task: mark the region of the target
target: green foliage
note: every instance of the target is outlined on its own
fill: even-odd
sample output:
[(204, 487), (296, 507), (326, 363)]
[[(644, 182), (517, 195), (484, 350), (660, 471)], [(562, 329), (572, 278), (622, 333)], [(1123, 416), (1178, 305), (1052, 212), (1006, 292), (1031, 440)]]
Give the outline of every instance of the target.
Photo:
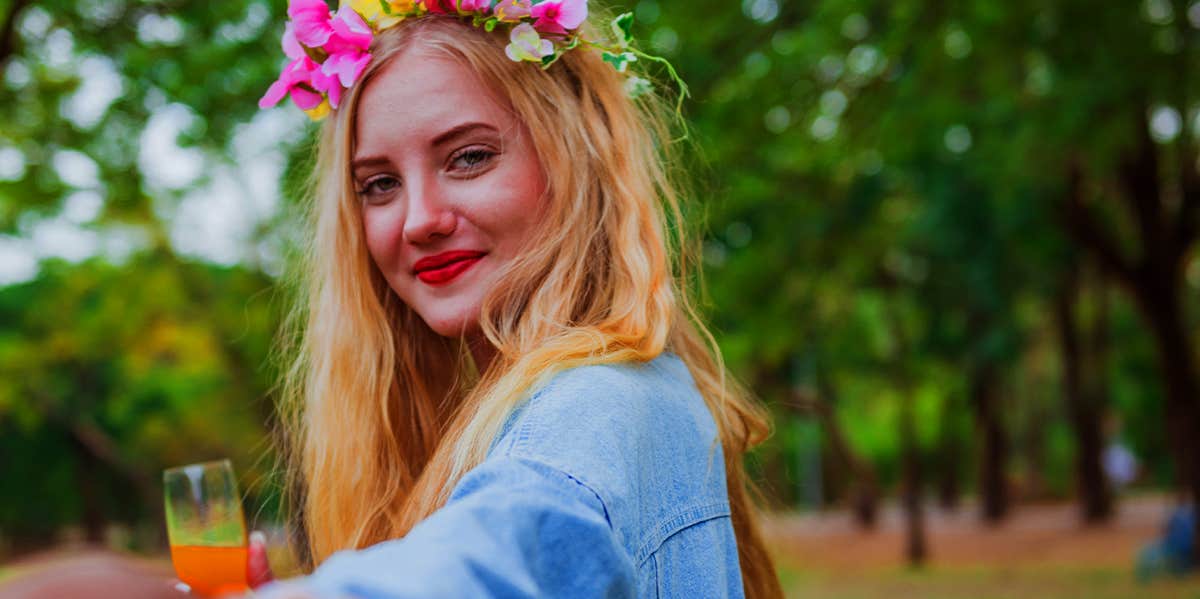
[[(1068, 165), (1082, 159), (1101, 182), (1136, 141), (1141, 114), (1164, 105), (1192, 115), (1198, 79), (1179, 75), (1198, 70), (1196, 30), (1188, 25), (1184, 3), (987, 2), (942, 7), (920, 1), (745, 2), (742, 16), (719, 7), (663, 2), (657, 30), (679, 32), (683, 40), (675, 59), (701, 102), (692, 107), (693, 124), (712, 165), (707, 252), (712, 314), (730, 362), (769, 402), (787, 401), (788, 388), (761, 384), (782, 372), (797, 385), (812, 385), (813, 375), (795, 371), (794, 357), (815, 354), (836, 393), (839, 419), (858, 452), (874, 460), (887, 478), (898, 450), (895, 406), (915, 395), (919, 447), (933, 452), (938, 433), (925, 427), (937, 401), (966, 393), (965, 381), (982, 365), (999, 368), (1003, 413), (1045, 413), (1064, 423), (1052, 302), (1075, 245), (1064, 228), (1060, 213)], [(1145, 326), (1124, 313), (1110, 340), (1113, 357), (1105, 378), (1134, 448), (1164, 480), (1161, 391)], [(1129, 242), (1131, 216), (1103, 201), (1096, 208)], [(970, 427), (958, 425), (950, 433), (971, 439)], [(1019, 443), (1026, 425), (1009, 418)], [(960, 399), (957, 412), (969, 417), (970, 405)], [(1194, 276), (1188, 309), (1196, 309)], [(1169, 159), (1173, 145), (1160, 146)]]
[[(1078, 248), (1062, 227), (1059, 211), (1067, 165), (1079, 160), (1101, 181), (1136, 138), (1145, 111), (1197, 98), (1197, 40), (1182, 3), (998, 2), (937, 5), (915, 0), (693, 2), (641, 0), (610, 24), (620, 49), (636, 38), (640, 50), (668, 57), (688, 84), (693, 100), (684, 105), (700, 152), (686, 157), (702, 192), (686, 213), (703, 228), (707, 311), (733, 371), (774, 407), (778, 434), (757, 453), (756, 473), (786, 472), (777, 489), (800, 481), (801, 455), (830, 438), (786, 403), (798, 388), (828, 398), (853, 450), (873, 463), (885, 484), (898, 480), (900, 407), (911, 401), (918, 452), (932, 464), (943, 447), (959, 448), (964, 475), (975, 458), (969, 381), (982, 367), (996, 368), (1005, 416), (1017, 439), (1038, 414), (1049, 418), (1042, 461), (1050, 488), (1069, 489), (1072, 444), (1067, 436), (1051, 303)], [(94, 495), (111, 518), (145, 519), (154, 500), (130, 480), (155, 480), (162, 466), (230, 455), (246, 483), (263, 479), (264, 432), (271, 422), (269, 346), (280, 317), (272, 279), (257, 264), (223, 267), (185, 261), (168, 248), (174, 206), (208, 176), (174, 186), (156, 184), (140, 158), (151, 118), (176, 107), (190, 118), (175, 142), (200, 151), (210, 167), (237, 161), (230, 140), (258, 112), (256, 101), (279, 71), (283, 0), (206, 3), (48, 0), (40, 3), (0, 2), (0, 17), (16, 18), (11, 55), (0, 55), (0, 152), (18, 152), (20, 167), (0, 178), (0, 234), (26, 236), (40, 220), (55, 217), (80, 185), (55, 167), (55, 156), (75, 150), (94, 163), (103, 209), (88, 229), (137, 226), (151, 242), (129, 261), (44, 262), (35, 280), (0, 288), (0, 441), (5, 479), (26, 483), (0, 486), (0, 537), (38, 538), (83, 518), (85, 502), (72, 485), (97, 460)], [(1161, 484), (1169, 481), (1160, 384), (1153, 344), (1129, 301), (1116, 300), (1111, 319), (1111, 357), (1104, 381), (1126, 437)], [(267, 224), (286, 240), (303, 205), (316, 129), (309, 127), (287, 151), (282, 177), (283, 212)], [(91, 68), (114, 70), (121, 92), (93, 119), (72, 103)], [(1130, 217), (1104, 200), (1108, 188), (1097, 190), (1097, 211), (1129, 247), (1136, 240)], [(1183, 106), (1184, 134), (1159, 146), (1169, 159), (1186, 138), (1194, 104)], [(112, 443), (102, 459), (78, 440), (89, 431)], [(1197, 260), (1193, 258), (1187, 303), (1196, 324)], [(636, 55), (610, 52), (603, 58), (621, 67)]]
[[(84, 503), (92, 501), (131, 521), (155, 512), (161, 499), (157, 478), (164, 467), (226, 456), (232, 458), (244, 481), (252, 482), (265, 476), (264, 429), (271, 419), (266, 394), (272, 376), (267, 345), (278, 320), (278, 309), (270, 301), (271, 280), (256, 272), (181, 262), (167, 254), (149, 253), (122, 267), (92, 260), (75, 265), (58, 262), (45, 263), (40, 276), (33, 281), (0, 289), (0, 356), (0, 398), (0, 429), (5, 430), (6, 479), (23, 482), (5, 486), (0, 498), (0, 532), (20, 538), (39, 532), (45, 536), (78, 519)], [(74, 483), (98, 475), (91, 490), (73, 493)], [(38, 518), (27, 512), (36, 497)]]

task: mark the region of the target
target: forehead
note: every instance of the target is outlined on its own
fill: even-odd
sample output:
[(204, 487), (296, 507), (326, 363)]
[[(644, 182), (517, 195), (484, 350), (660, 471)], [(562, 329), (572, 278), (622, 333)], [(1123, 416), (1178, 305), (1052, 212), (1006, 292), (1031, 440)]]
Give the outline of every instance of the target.
[(515, 121), (514, 116), (473, 70), (458, 60), (421, 50), (410, 50), (398, 55), (367, 83), (358, 105), (355, 134), (357, 155), (372, 155), (385, 153), (397, 146), (409, 146), (426, 142), (456, 125), (469, 122), (480, 122), (491, 125), (502, 132), (508, 131)]

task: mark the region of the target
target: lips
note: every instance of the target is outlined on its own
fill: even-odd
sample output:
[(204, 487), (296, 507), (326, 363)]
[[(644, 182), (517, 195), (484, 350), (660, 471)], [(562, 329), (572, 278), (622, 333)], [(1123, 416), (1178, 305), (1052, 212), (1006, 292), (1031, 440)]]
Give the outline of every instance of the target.
[(477, 251), (458, 250), (447, 252), (424, 258), (416, 262), (413, 270), (418, 279), (428, 284), (442, 284), (447, 283), (466, 271), (483, 257), (487, 252)]

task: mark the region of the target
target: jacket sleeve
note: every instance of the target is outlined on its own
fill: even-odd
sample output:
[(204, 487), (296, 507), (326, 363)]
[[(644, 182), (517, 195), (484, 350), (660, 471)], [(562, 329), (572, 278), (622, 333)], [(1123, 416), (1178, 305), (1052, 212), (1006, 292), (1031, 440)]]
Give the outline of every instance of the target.
[(493, 456), (472, 470), (459, 482), (446, 504), (401, 539), (386, 541), (362, 550), (335, 553), (309, 576), (271, 585), (256, 596), (269, 599), (306, 595), (321, 599), (343, 598), (384, 599), (448, 597), (634, 597), (634, 564), (611, 526), (602, 500), (589, 488), (559, 469), (534, 460), (509, 456)]

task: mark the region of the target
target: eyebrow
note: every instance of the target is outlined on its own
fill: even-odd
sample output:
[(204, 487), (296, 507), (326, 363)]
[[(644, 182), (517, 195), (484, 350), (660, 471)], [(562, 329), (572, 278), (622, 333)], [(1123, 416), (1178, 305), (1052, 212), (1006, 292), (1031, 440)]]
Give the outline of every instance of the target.
[[(440, 134), (432, 140), (431, 145), (435, 147), (448, 143), (481, 129), (499, 134), (499, 130), (490, 124), (479, 122), (467, 122), (455, 126)], [(385, 156), (370, 156), (356, 159), (350, 164), (353, 171), (364, 167), (390, 164), (390, 159)]]
[(480, 129), (485, 129), (495, 133), (499, 132), (495, 127), (489, 124), (480, 122), (468, 122), (456, 126), (446, 131), (434, 138), (432, 145), (437, 146), (442, 145)]

